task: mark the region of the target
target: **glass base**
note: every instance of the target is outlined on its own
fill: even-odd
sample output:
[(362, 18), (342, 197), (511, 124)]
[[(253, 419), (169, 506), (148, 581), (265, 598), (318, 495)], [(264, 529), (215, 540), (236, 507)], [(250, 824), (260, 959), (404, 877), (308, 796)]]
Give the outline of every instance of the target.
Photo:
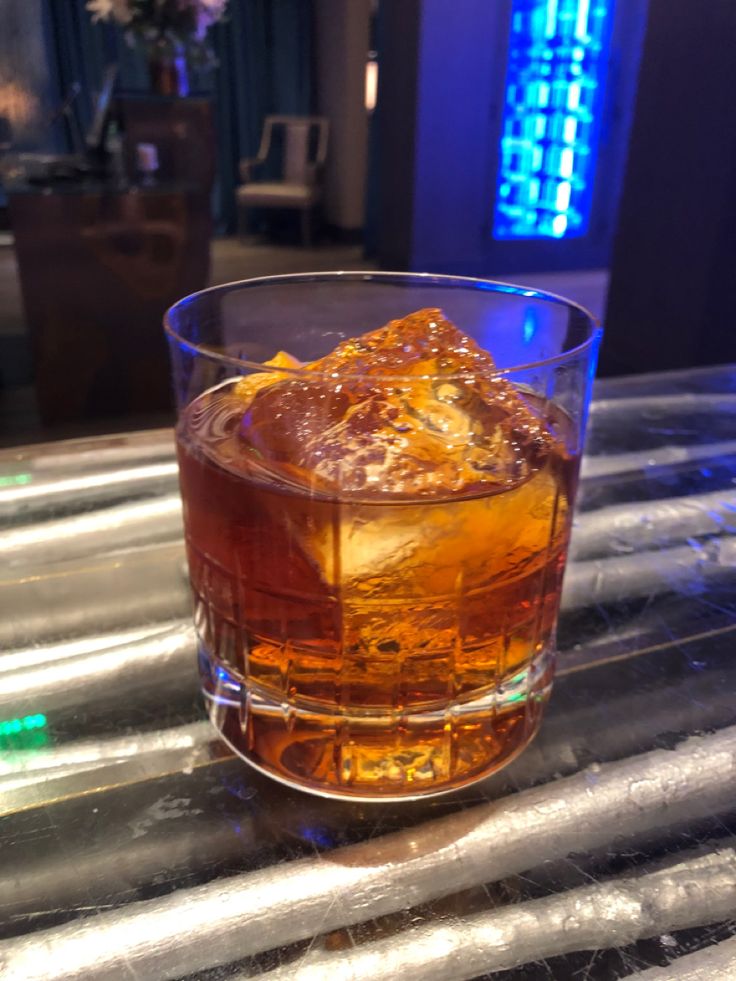
[(247, 687), (237, 675), (204, 650), (200, 650), (200, 670), (211, 721), (225, 742), (253, 767), (287, 785), (321, 796), (364, 800), (407, 800), (446, 793), (483, 779), (507, 764), (527, 746), (539, 728), (542, 712), (550, 693), (554, 669), (553, 652), (543, 651), (529, 667), (480, 697), (442, 707), (431, 706), (405, 711), (364, 710), (359, 713), (334, 713), (319, 705), (295, 705), (275, 699), (266, 692)]

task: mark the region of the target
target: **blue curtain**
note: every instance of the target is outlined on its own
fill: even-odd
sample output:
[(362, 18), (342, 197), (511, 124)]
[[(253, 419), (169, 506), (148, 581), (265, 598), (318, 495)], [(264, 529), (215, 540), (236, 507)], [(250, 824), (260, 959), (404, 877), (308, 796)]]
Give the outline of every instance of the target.
[[(192, 76), (192, 92), (212, 96), (218, 135), (218, 174), (214, 202), (216, 225), (222, 231), (234, 231), (236, 221), (234, 190), (238, 180), (238, 160), (256, 154), (265, 115), (273, 113), (308, 114), (312, 108), (312, 0), (230, 0), (226, 21), (213, 27), (211, 35), (219, 65), (208, 77)], [(75, 80), (83, 89), (76, 108), (82, 129), (88, 124), (105, 65), (116, 60), (120, 68), (118, 88), (127, 92), (147, 92), (148, 76), (144, 55), (128, 45), (115, 25), (93, 24), (82, 0), (44, 0), (46, 42), (52, 77), (59, 102)], [(70, 131), (64, 136), (68, 147), (71, 141)]]
[[(145, 92), (149, 86), (146, 64), (142, 54), (126, 43), (120, 31), (110, 24), (94, 24), (83, 0), (45, 0), (45, 32), (49, 64), (58, 102), (64, 98), (74, 83), (80, 83), (81, 92), (74, 104), (75, 115), (83, 132), (91, 121), (95, 98), (100, 86), (105, 66), (113, 61), (119, 64), (118, 87), (127, 91)], [(66, 130), (54, 135), (66, 143), (63, 149), (74, 149), (72, 133), (67, 123)]]
[(236, 216), (234, 190), (239, 180), (238, 165), (239, 158), (254, 156), (258, 148), (264, 119), (269, 113), (304, 114), (312, 112), (312, 0), (229, 0), (227, 22), (215, 26), (212, 31), (219, 67), (208, 81), (213, 94), (218, 135), (218, 181), (215, 210), (219, 225), (228, 231), (235, 230)]

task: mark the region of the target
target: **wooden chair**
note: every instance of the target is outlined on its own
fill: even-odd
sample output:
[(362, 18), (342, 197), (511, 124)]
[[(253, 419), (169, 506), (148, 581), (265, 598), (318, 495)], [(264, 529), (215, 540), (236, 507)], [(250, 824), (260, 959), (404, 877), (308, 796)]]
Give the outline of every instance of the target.
[[(301, 210), (301, 227), (303, 244), (308, 247), (312, 242), (312, 220), (315, 209), (322, 197), (322, 174), (327, 152), (329, 128), (327, 118), (316, 116), (266, 116), (257, 157), (240, 160), (241, 185), (236, 190), (238, 208), (240, 233), (246, 230), (246, 209), (251, 207), (266, 208), (291, 208)], [(279, 175), (277, 179), (253, 180), (255, 172), (266, 165)]]

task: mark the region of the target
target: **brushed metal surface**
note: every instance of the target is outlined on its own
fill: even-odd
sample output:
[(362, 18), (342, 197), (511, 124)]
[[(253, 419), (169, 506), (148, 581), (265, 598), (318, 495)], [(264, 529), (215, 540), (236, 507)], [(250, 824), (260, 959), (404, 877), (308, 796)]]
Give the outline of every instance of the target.
[[(0, 976), (9, 981), (109, 981), (120, 976), (121, 965), (145, 978), (174, 978), (402, 909), (476, 885), (493, 881), (572, 852), (593, 848), (612, 839), (731, 807), (736, 791), (736, 731), (735, 727), (712, 736), (691, 738), (673, 751), (659, 750), (617, 763), (608, 764), (487, 805), (471, 808), (402, 832), (336, 850), (318, 858), (278, 864), (258, 872), (226, 879), (22, 938), (0, 943)], [(727, 899), (735, 909), (736, 878)]]
[(0, 554), (0, 722), (43, 714), (44, 728), (15, 741), (0, 727), (0, 977), (35, 979), (289, 977), (453, 978), (504, 970), (529, 979), (711, 978), (732, 971), (736, 834), (736, 715), (733, 646), (736, 639), (736, 443), (729, 437), (736, 369), (725, 368), (604, 382), (594, 410), (560, 624), (561, 651), (555, 687), (538, 737), (522, 756), (498, 774), (455, 795), (415, 804), (371, 805), (318, 800), (274, 784), (229, 755), (210, 728), (198, 693), (196, 651), (174, 474), (171, 430), (0, 451), (0, 502)]
[[(322, 981), (327, 978), (337, 981), (391, 981), (402, 976), (417, 981), (462, 981), (575, 951), (630, 944), (636, 940), (686, 928), (707, 925), (733, 916), (736, 912), (736, 852), (728, 849), (680, 863), (671, 869), (629, 879), (617, 879), (479, 915), (408, 930), (395, 937), (346, 952), (311, 958), (308, 954), (294, 964), (258, 976), (271, 981)], [(238, 979), (255, 977), (249, 971)]]
[(686, 955), (672, 962), (663, 968), (655, 968), (627, 976), (631, 978), (635, 977), (640, 981), (732, 981), (736, 976), (736, 938), (732, 938), (691, 954)]

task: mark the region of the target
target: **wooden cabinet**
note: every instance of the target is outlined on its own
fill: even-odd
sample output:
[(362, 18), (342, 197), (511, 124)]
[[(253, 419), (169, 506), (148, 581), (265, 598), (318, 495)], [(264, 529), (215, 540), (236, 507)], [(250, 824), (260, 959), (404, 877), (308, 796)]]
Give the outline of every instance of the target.
[(211, 231), (210, 196), (195, 186), (162, 184), (151, 188), (121, 188), (87, 183), (59, 188), (11, 187), (9, 200), (22, 292), (35, 360), (35, 376), (40, 414), (45, 424), (159, 410), (172, 405), (168, 358), (162, 326), (163, 312), (178, 299), (207, 285)]

